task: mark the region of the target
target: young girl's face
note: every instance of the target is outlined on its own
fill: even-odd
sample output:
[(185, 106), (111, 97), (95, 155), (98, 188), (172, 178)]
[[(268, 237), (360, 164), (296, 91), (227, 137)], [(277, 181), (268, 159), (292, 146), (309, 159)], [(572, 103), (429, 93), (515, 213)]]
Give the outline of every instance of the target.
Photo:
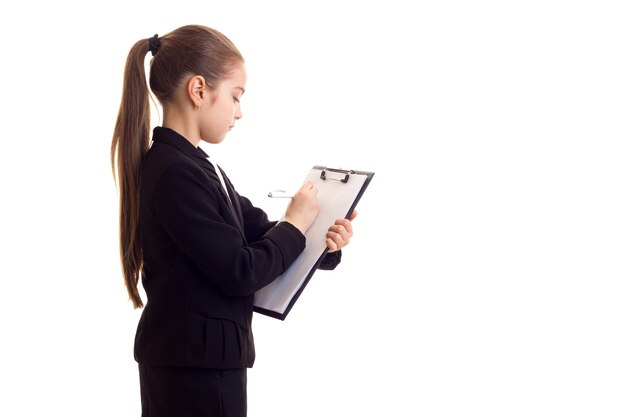
[(234, 126), (236, 121), (242, 117), (240, 102), (241, 97), (245, 90), (246, 80), (246, 74), (244, 65), (240, 64), (232, 72), (229, 77), (223, 80), (214, 91), (210, 91), (209, 94), (214, 103), (206, 106), (202, 106), (201, 110), (203, 113), (201, 117), (200, 131), (201, 139), (208, 143), (217, 144), (224, 140), (225, 136)]

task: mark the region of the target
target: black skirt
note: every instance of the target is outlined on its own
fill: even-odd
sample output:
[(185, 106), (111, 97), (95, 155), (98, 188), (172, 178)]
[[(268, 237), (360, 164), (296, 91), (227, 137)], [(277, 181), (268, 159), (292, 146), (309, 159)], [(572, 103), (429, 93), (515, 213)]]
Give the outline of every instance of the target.
[(197, 368), (158, 366), (150, 366), (139, 364), (142, 417), (245, 417), (247, 413), (247, 368), (239, 369), (220, 370)]

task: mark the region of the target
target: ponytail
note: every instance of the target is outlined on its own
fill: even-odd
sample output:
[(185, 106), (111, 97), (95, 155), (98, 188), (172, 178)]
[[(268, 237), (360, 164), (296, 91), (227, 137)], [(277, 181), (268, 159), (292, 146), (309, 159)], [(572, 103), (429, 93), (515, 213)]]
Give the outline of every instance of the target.
[(119, 218), (120, 236), (120, 251), (122, 270), (129, 297), (136, 309), (144, 306), (138, 291), (138, 284), (143, 264), (143, 255), (139, 239), (138, 221), (139, 217), (139, 194), (140, 168), (143, 158), (149, 147), (150, 133), (150, 119), (149, 92), (146, 80), (144, 63), (146, 54), (149, 50), (149, 40), (145, 39), (138, 42), (131, 48), (125, 66), (122, 97), (111, 146), (111, 159), (114, 177), (117, 181), (120, 195)]
[(143, 307), (143, 302), (138, 291), (138, 284), (143, 267), (143, 255), (140, 243), (138, 226), (139, 220), (139, 195), (140, 171), (142, 160), (148, 149), (150, 140), (150, 113), (149, 92), (145, 71), (145, 56), (150, 51), (153, 56), (150, 67), (150, 88), (161, 105), (172, 103), (178, 87), (185, 76), (198, 74), (203, 76), (209, 87), (213, 89), (239, 64), (243, 62), (241, 54), (230, 40), (220, 32), (206, 26), (188, 25), (179, 28), (161, 37), (156, 36), (137, 42), (130, 50), (125, 67), (122, 98), (111, 145), (111, 161), (120, 192), (120, 251), (123, 275), (129, 296), (135, 308)]

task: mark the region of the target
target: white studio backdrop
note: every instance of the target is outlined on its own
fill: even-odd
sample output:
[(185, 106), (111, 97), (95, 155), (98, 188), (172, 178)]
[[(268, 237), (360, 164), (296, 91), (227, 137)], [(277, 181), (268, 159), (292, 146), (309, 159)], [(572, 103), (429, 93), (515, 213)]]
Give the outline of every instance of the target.
[(624, 416), (626, 409), (625, 213), (626, 16), (619, 1), (334, 2), (243, 1), (221, 2), (181, 0), (177, 2), (137, 1), (121, 5), (55, 2), (15, 5), (0, 16), (3, 149), (0, 156), (2, 194), (0, 312), (2, 358), (0, 415), (140, 416), (138, 374), (131, 350), (139, 313), (127, 301), (119, 267), (117, 239), (117, 197), (108, 158), (110, 139), (119, 103), (125, 57), (133, 42), (192, 22), (215, 27), (231, 38), (245, 56), (249, 81), (242, 102), (243, 118), (222, 145), (202, 147), (218, 160), (240, 192), (278, 219), (286, 202), (266, 199), (269, 189), (297, 187), (312, 165), (336, 166), (377, 172), (358, 208), (354, 238), (336, 272), (318, 271), (285, 322), (255, 315), (256, 363), (249, 373), (249, 416), (268, 416)]

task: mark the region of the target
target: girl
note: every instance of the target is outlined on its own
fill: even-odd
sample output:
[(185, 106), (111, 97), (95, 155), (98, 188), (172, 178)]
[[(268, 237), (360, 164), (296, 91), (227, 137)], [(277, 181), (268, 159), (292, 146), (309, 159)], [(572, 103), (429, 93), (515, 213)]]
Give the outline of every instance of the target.
[[(237, 193), (225, 173), (213, 163), (198, 145), (202, 141), (219, 144), (241, 116), (240, 100), (245, 90), (246, 76), (243, 57), (230, 40), (214, 29), (196, 25), (182, 27), (164, 36), (141, 40), (132, 47), (126, 62), (122, 99), (112, 141), (111, 156), (120, 189), (120, 234), (122, 270), (129, 295), (136, 309), (144, 306), (137, 288), (140, 275), (148, 299), (137, 328), (134, 352), (139, 365), (142, 412), (143, 417), (246, 416), (246, 368), (253, 366), (255, 355), (251, 326), (254, 293), (283, 273), (305, 248), (304, 234), (316, 218), (318, 211), (316, 189), (312, 183), (305, 183), (292, 199), (281, 222), (270, 222), (265, 213)], [(329, 249), (321, 267), (330, 270), (339, 263), (341, 250), (352, 237), (352, 219), (339, 219), (329, 228), (326, 242)], [(154, 128), (150, 145), (149, 92), (144, 70), (144, 58), (149, 51), (153, 56), (150, 66), (149, 87), (163, 107), (163, 126)]]

